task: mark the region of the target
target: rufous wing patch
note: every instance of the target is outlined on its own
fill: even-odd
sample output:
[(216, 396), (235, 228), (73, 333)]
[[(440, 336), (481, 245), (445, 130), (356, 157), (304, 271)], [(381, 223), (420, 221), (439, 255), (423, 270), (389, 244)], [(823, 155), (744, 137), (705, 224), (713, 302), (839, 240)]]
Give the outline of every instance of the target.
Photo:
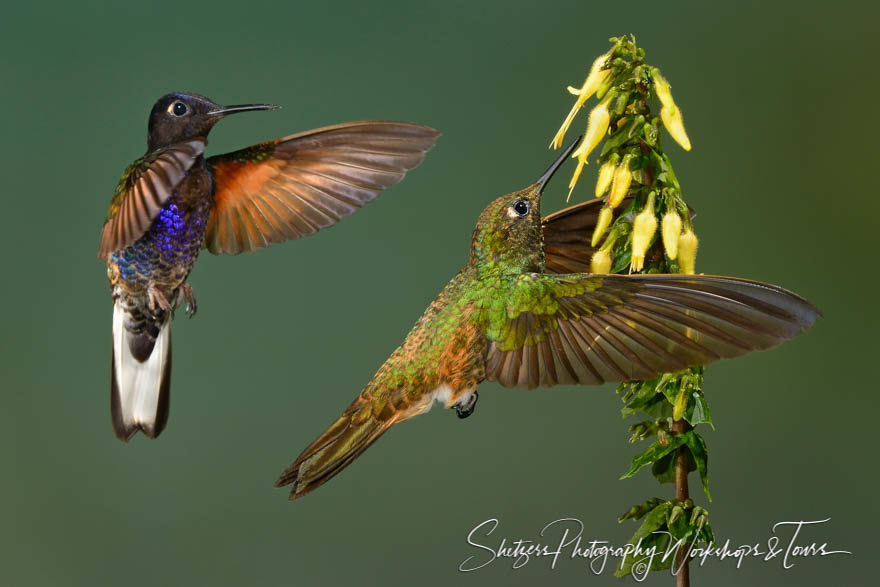
[(334, 224), (374, 199), (385, 189), (399, 182), (406, 172), (421, 163), (439, 135), (437, 131), (428, 127), (398, 122), (364, 121), (331, 126), (290, 136), (207, 159), (215, 181), (214, 203), (206, 234), (206, 247), (213, 253), (235, 254), (254, 251), (272, 244), (309, 235)]

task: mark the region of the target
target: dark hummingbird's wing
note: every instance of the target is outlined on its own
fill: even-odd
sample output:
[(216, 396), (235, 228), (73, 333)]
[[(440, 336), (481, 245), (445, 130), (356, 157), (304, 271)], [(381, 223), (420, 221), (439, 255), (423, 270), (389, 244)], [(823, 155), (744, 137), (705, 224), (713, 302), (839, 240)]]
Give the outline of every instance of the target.
[(305, 132), (208, 159), (215, 183), (214, 205), (206, 232), (206, 246), (213, 253), (235, 254), (254, 251), (272, 244), (309, 235), (334, 224), (374, 199), (385, 189), (399, 182), (407, 171), (419, 165), (440, 134), (432, 128), (406, 123), (375, 121), (363, 121), (338, 125)]
[(126, 171), (119, 183), (107, 214), (100, 241), (98, 256), (103, 259), (115, 251), (126, 248), (145, 234), (163, 206), (187, 172), (204, 152), (206, 142), (202, 139), (191, 139), (153, 152), (131, 165)]
[[(562, 274), (589, 272), (591, 259), (596, 250), (591, 244), (592, 235), (598, 220), (599, 213), (605, 202), (602, 198), (589, 201), (574, 205), (544, 217), (542, 223), (546, 268), (546, 272)], [(626, 197), (616, 209), (624, 212), (634, 198)], [(691, 219), (696, 213), (691, 209)]]
[[(590, 263), (595, 250), (591, 245), (592, 234), (597, 223), (599, 213), (605, 200), (594, 199), (564, 209), (547, 216), (542, 219), (546, 268), (546, 273), (586, 273), (590, 271)], [(620, 209), (625, 209), (629, 202), (624, 202)]]
[(807, 301), (793, 293), (772, 285), (730, 277), (686, 275), (523, 275), (500, 316), (489, 319), (485, 331), (490, 342), (486, 362), (486, 377), (505, 386), (529, 388), (562, 384), (595, 384), (652, 378), (657, 375), (773, 347), (806, 331), (821, 313)]

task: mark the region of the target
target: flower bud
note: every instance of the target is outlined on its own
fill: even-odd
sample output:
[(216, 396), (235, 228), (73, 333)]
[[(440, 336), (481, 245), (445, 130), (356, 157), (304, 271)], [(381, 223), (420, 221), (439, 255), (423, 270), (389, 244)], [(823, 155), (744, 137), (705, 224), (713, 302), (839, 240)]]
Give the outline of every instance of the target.
[(611, 184), (616, 166), (613, 159), (608, 159), (600, 168), (596, 185), (595, 192), (596, 199), (602, 197), (609, 186)]
[(662, 219), (661, 228), (662, 239), (667, 258), (671, 260), (675, 260), (678, 253), (678, 247), (679, 237), (681, 233), (682, 223), (681, 219), (677, 212), (669, 210)]
[(608, 205), (613, 208), (620, 204), (628, 192), (632, 179), (632, 174), (629, 168), (631, 156), (627, 154), (621, 163), (614, 172), (611, 191), (608, 197)]
[(583, 141), (576, 151), (572, 154), (572, 158), (578, 157), (582, 157), (586, 163), (586, 158), (593, 149), (601, 142), (607, 131), (610, 120), (610, 114), (608, 109), (608, 105), (610, 101), (610, 97), (600, 103), (590, 112), (587, 129)]
[(665, 430), (660, 427), (657, 431), (658, 443), (664, 447), (668, 446), (669, 441), (668, 436)]
[(679, 237), (678, 248), (678, 257), (680, 272), (686, 274), (694, 274), (695, 260), (698, 247), (698, 239), (692, 230), (689, 228)]
[(600, 84), (596, 92), (596, 99), (601, 100), (605, 95), (614, 85), (615, 77), (611, 75), (607, 75), (604, 79)]
[(673, 138), (684, 150), (689, 151), (692, 147), (684, 128), (681, 113), (677, 106), (668, 107), (664, 106), (661, 110), (661, 119), (667, 130)]
[(611, 208), (607, 206), (603, 206), (600, 211), (596, 226), (595, 225), (593, 236), (592, 234), (591, 246), (595, 247), (607, 229), (610, 225), (613, 218), (613, 212)]
[(691, 148), (691, 144), (684, 129), (682, 117), (680, 110), (675, 103), (672, 97), (669, 83), (660, 74), (658, 70), (653, 69), (654, 87), (654, 91), (661, 103), (661, 110), (660, 115), (664, 125), (673, 138), (684, 150), (689, 151)]
[(688, 393), (686, 389), (681, 389), (676, 398), (673, 407), (673, 420), (681, 420), (685, 412), (690, 394)]
[(596, 250), (591, 259), (590, 272), (596, 274), (605, 274), (610, 273), (612, 262), (612, 258), (608, 249), (601, 248)]
[(650, 196), (648, 204), (642, 212), (636, 216), (633, 222), (631, 265), (633, 271), (641, 271), (644, 266), (644, 262), (645, 254), (657, 228), (657, 222), (653, 207), (653, 198)]

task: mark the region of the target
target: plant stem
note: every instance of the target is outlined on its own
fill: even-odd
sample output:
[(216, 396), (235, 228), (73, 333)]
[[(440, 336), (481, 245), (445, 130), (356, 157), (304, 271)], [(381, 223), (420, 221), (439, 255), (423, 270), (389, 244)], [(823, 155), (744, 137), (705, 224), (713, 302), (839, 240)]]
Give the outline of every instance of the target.
[[(689, 499), (688, 476), (688, 448), (683, 446), (676, 451), (674, 470), (675, 499), (683, 501)], [(675, 575), (675, 587), (690, 587), (687, 547), (683, 551), (680, 547), (676, 555), (674, 566), (678, 571)], [(681, 419), (673, 421), (672, 430), (675, 434), (683, 434), (692, 428), (686, 420)]]

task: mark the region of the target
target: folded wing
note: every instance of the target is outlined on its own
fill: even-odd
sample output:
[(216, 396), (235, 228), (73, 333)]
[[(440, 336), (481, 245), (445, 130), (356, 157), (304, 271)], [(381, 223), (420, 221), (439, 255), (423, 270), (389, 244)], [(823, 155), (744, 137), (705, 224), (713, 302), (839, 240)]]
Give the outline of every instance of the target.
[(205, 149), (204, 139), (197, 138), (182, 142), (152, 153), (130, 166), (120, 182), (110, 206), (101, 235), (98, 256), (103, 259), (115, 251), (128, 247), (145, 234), (163, 206)]

